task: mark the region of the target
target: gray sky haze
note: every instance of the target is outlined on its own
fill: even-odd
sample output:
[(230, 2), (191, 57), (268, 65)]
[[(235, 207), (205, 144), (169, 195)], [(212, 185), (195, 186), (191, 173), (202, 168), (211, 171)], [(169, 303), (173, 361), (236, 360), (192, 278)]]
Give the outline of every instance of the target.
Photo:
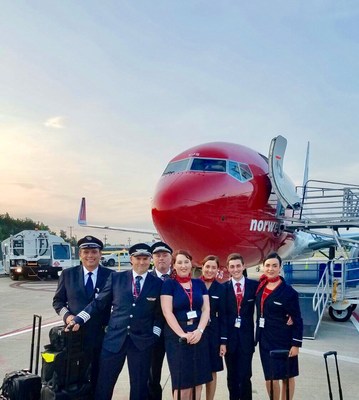
[[(0, 213), (9, 212), (12, 217), (40, 220), (58, 232), (61, 228), (69, 232), (69, 225), (78, 237), (86, 233), (76, 222), (81, 197), (87, 197), (89, 223), (152, 229), (151, 201), (157, 181), (171, 158), (190, 147), (210, 141), (224, 141), (242, 144), (267, 155), (271, 139), (279, 134), (289, 139), (284, 169), (296, 184), (302, 184), (306, 143), (311, 142), (310, 178), (359, 184), (358, 172), (359, 66), (359, 3), (355, 1), (202, 1), (156, 1), (93, 1), (10, 1), (2, 0), (0, 20), (0, 156), (1, 188)], [(151, 237), (102, 231), (111, 243), (143, 240)]]

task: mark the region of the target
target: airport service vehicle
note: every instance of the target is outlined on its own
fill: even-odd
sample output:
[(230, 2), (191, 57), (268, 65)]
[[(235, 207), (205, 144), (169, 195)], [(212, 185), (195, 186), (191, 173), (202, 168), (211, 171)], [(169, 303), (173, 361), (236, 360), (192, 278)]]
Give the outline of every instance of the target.
[(24, 230), (2, 241), (1, 246), (4, 270), (13, 280), (18, 280), (20, 275), (26, 278), (32, 276), (41, 276), (46, 277), (49, 275), (53, 278), (57, 278), (63, 269), (72, 266), (71, 251), (71, 246), (61, 238), (45, 230)]
[(124, 250), (122, 250), (122, 251), (109, 254), (106, 254), (101, 257), (101, 263), (102, 265), (112, 267), (116, 265), (121, 264), (129, 263), (130, 261), (130, 257), (128, 251)]

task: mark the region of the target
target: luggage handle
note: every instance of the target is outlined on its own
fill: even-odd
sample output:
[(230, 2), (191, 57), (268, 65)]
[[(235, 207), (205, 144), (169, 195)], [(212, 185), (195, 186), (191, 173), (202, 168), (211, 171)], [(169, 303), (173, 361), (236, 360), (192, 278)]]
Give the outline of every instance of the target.
[(328, 356), (334, 355), (336, 369), (338, 385), (339, 396), (340, 400), (343, 400), (342, 388), (341, 385), (340, 376), (337, 358), (337, 351), (329, 351), (323, 354), (323, 355), (325, 362), (327, 378), (329, 394), (329, 399), (332, 400), (333, 398), (332, 390), (331, 385), (329, 371), (327, 359)]
[(32, 338), (31, 342), (30, 361), (29, 372), (32, 373), (32, 371), (34, 360), (35, 333), (36, 327), (36, 321), (38, 321), (38, 331), (37, 338), (36, 353), (35, 366), (35, 370), (34, 372), (37, 376), (38, 372), (39, 360), (40, 348), (41, 326), (42, 320), (42, 316), (35, 314), (33, 316)]
[(323, 355), (325, 359), (330, 356), (333, 355), (336, 357), (337, 355), (337, 351), (329, 351), (323, 354)]

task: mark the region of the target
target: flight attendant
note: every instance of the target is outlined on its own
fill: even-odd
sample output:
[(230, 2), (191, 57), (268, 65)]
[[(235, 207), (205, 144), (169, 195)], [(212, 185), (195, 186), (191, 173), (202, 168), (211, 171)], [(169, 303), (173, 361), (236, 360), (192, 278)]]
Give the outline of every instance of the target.
[[(225, 325), (225, 289), (223, 285), (219, 283), (216, 279), (219, 269), (219, 257), (212, 255), (208, 255), (202, 262), (202, 276), (201, 278), (204, 282), (208, 291), (210, 304), (210, 319), (206, 331), (209, 343), (209, 350), (212, 376), (212, 380), (206, 384), (206, 400), (213, 400), (215, 395), (217, 380), (217, 372), (224, 370), (223, 369), (223, 359), (226, 349), (226, 339), (224, 331)], [(220, 347), (222, 343), (224, 346)]]
[[(274, 400), (285, 399), (286, 393), (286, 378), (288, 373), (289, 379), (289, 387), (290, 399), (293, 399), (295, 384), (295, 376), (299, 375), (298, 362), (298, 357), (299, 349), (302, 345), (303, 325), (299, 304), (298, 293), (280, 276), (282, 261), (280, 257), (277, 253), (271, 253), (265, 259), (263, 265), (264, 273), (260, 279), (256, 297), (257, 319), (256, 340), (259, 344), (260, 354), (268, 395), (270, 392), (270, 382), (273, 378)], [(274, 358), (270, 359), (270, 350), (289, 350), (289, 360), (281, 358)], [(290, 315), (292, 323), (287, 323)], [(282, 380), (282, 387), (280, 387), (280, 380)]]
[(208, 293), (204, 283), (199, 279), (191, 279), (192, 265), (192, 257), (186, 250), (178, 250), (173, 257), (173, 279), (169, 279), (163, 282), (161, 298), (162, 309), (166, 322), (164, 330), (166, 353), (171, 376), (174, 399), (176, 399), (180, 390), (182, 400), (191, 400), (194, 387), (196, 399), (200, 400), (202, 385), (212, 380), (208, 349), (208, 343), (205, 331), (209, 318), (209, 302)]
[(245, 268), (243, 257), (237, 253), (232, 253), (227, 258), (227, 268), (231, 277), (229, 281), (224, 283), (225, 291), (226, 316), (227, 328), (227, 347), (225, 355), (225, 359), (227, 370), (227, 383), (230, 400), (252, 400), (252, 386), (251, 382), (252, 370), (252, 360), (255, 347), (254, 336), (254, 318), (255, 298), (258, 282), (247, 278), (243, 275)]

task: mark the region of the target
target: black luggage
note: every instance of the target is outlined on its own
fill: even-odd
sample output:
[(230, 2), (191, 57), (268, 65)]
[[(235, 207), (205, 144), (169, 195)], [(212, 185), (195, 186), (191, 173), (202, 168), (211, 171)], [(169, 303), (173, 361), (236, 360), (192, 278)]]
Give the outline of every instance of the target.
[(41, 391), (41, 400), (90, 400), (93, 398), (92, 391), (92, 387), (90, 383), (86, 383), (82, 385), (73, 385), (68, 388), (56, 391), (51, 387), (47, 385), (44, 386)]
[[(30, 356), (30, 365), (29, 369), (25, 369), (8, 373), (5, 376), (2, 387), (2, 397), (8, 400), (39, 400), (41, 388), (41, 378), (37, 375), (38, 371), (39, 355), (42, 317), (38, 315), (34, 315), (33, 317), (32, 338)], [(32, 370), (34, 362), (34, 346), (36, 325), (38, 325), (38, 330), (36, 352), (35, 369), (33, 374)]]
[(289, 351), (287, 350), (273, 350), (271, 351), (270, 352), (270, 360), (271, 364), (272, 378), (270, 382), (270, 400), (274, 400), (273, 376), (273, 364), (272, 360), (275, 359), (279, 359), (286, 360), (286, 371), (287, 369), (286, 377), (285, 382), (286, 380), (286, 400), (289, 400)]
[(66, 332), (64, 326), (51, 328), (49, 335), (50, 337), (50, 344), (45, 346), (45, 350), (42, 354), (42, 381), (44, 385), (41, 391), (41, 400), (56, 400), (54, 399), (69, 400), (74, 399), (79, 400), (86, 399), (88, 400), (92, 398), (92, 387), (89, 381), (90, 375), (90, 354), (84, 350), (83, 343), (83, 336), (81, 330), (76, 332)]
[(337, 351), (330, 351), (323, 354), (325, 360), (327, 379), (328, 383), (329, 395), (329, 400), (333, 400), (330, 377), (328, 366), (327, 357), (333, 355), (335, 360), (336, 370), (338, 383), (339, 397), (340, 400), (344, 400), (343, 399), (341, 384), (339, 371), (337, 359)]

